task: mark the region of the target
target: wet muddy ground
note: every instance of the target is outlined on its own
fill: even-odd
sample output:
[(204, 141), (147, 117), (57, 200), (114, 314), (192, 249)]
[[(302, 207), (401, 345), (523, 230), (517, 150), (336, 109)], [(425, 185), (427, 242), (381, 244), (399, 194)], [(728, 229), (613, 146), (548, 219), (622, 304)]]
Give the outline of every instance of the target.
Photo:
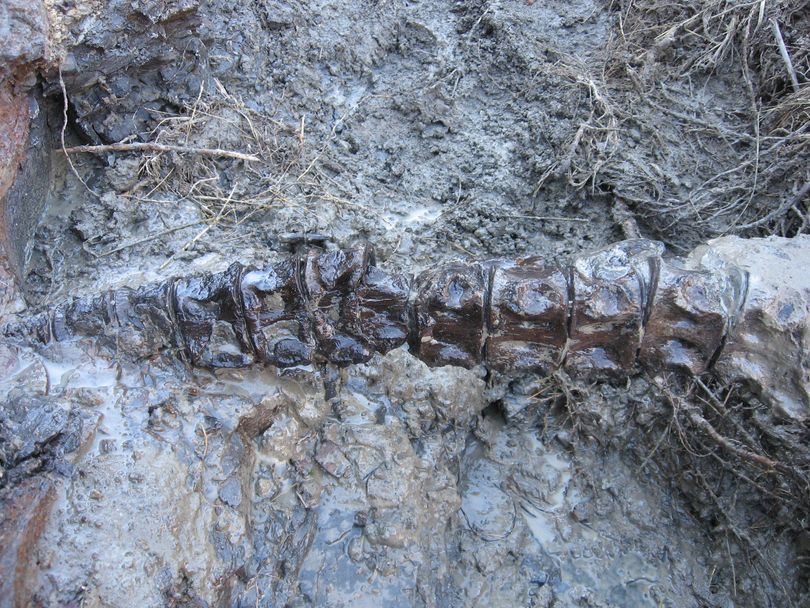
[[(151, 353), (125, 335), (113, 349), (88, 340), (34, 350), (0, 345), (2, 490), (7, 506), (36, 495), (47, 508), (31, 545), (19, 595), (45, 606), (781, 606), (806, 600), (793, 541), (783, 530), (742, 548), (730, 525), (706, 506), (697, 481), (660, 456), (671, 411), (644, 376), (613, 384), (566, 378), (498, 377), (452, 367), (429, 369), (402, 348), (346, 370), (316, 367), (207, 372), (188, 368), (172, 353)], [(628, 218), (637, 217), (642, 234), (662, 238), (676, 252), (721, 229), (702, 220), (659, 221), (654, 210), (634, 208), (640, 187), (630, 165), (665, 175), (670, 194), (692, 187), (701, 160), (675, 128), (653, 137), (646, 126), (666, 119), (639, 105), (637, 119), (609, 125), (599, 87), (608, 51), (621, 31), (622, 12), (599, 2), (254, 2), (138, 0), (129, 4), (48, 3), (63, 60), (61, 73), (46, 73), (42, 103), (58, 146), (64, 109), (66, 146), (135, 140), (257, 154), (257, 162), (178, 151), (54, 155), (53, 183), (47, 212), (31, 245), (24, 288), (31, 308), (108, 288), (224, 268), (234, 261), (259, 265), (311, 246), (333, 248), (371, 242), (383, 267), (414, 273), (448, 258), (537, 254), (559, 259), (627, 237)], [(731, 116), (745, 86), (722, 72), (707, 74), (701, 94)], [(612, 133), (621, 134), (620, 159), (585, 185), (582, 168), (612, 146)], [(735, 504), (746, 487), (725, 481), (716, 490)], [(673, 81), (671, 94), (684, 97), (696, 83)], [(769, 511), (744, 505), (747, 523)], [(587, 133), (592, 151), (577, 150)], [(711, 145), (697, 154), (717, 157)]]
[(324, 399), (323, 378), (314, 371), (202, 374), (154, 363), (111, 365), (88, 345), (74, 345), (65, 350), (23, 362), (7, 376), (5, 403), (15, 403), (21, 391), (37, 400), (37, 409), (17, 414), (15, 430), (29, 441), (18, 452), (19, 459), (41, 460), (36, 447), (48, 445), (46, 458), (55, 460), (54, 507), (34, 553), (38, 571), (29, 584), (44, 604), (118, 605), (179, 603), (224, 605), (692, 605), (696, 598), (718, 601), (711, 576), (714, 559), (706, 547), (703, 528), (659, 479), (641, 473), (616, 450), (602, 450), (594, 440), (580, 439), (550, 411), (542, 420), (535, 401), (527, 398), (506, 417), (503, 410), (489, 406), (485, 383), (472, 372), (451, 368), (431, 369), (399, 350), (368, 366), (359, 366), (330, 381), (336, 396)]

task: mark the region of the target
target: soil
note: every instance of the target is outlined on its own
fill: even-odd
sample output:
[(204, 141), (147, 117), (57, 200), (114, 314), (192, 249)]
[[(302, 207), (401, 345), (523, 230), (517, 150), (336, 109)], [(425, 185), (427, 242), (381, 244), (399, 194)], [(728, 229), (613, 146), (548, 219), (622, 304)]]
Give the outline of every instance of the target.
[[(187, 368), (172, 356), (125, 357), (86, 340), (34, 350), (0, 345), (0, 498), (11, 505), (22, 484), (47, 479), (50, 514), (40, 525), (19, 596), (47, 606), (798, 606), (809, 599), (800, 558), (806, 548), (793, 510), (772, 508), (716, 464), (701, 478), (670, 444), (671, 404), (660, 396), (662, 378), (635, 377), (615, 385), (568, 378), (498, 377), (451, 367), (430, 369), (402, 349), (350, 369), (312, 368), (211, 373)], [(43, 108), (57, 140), (66, 114), (65, 146), (137, 141), (256, 154), (258, 162), (178, 151), (55, 155), (48, 209), (30, 246), (23, 289), (30, 309), (112, 287), (225, 268), (234, 261), (258, 266), (304, 248), (374, 244), (379, 266), (414, 273), (450, 258), (537, 255), (563, 259), (623, 238), (637, 229), (679, 252), (750, 218), (744, 213), (677, 216), (704, 173), (740, 160), (711, 135), (702, 148), (652, 96), (619, 86), (603, 89), (625, 15), (622, 6), (590, 0), (559, 2), (292, 1), (138, 0), (126, 3), (47, 3), (62, 70), (42, 69)], [(644, 73), (701, 117), (706, 106), (728, 118), (748, 102), (746, 82), (715, 66), (695, 80), (657, 77)], [(666, 183), (660, 207), (644, 206), (639, 193), (655, 183)]]

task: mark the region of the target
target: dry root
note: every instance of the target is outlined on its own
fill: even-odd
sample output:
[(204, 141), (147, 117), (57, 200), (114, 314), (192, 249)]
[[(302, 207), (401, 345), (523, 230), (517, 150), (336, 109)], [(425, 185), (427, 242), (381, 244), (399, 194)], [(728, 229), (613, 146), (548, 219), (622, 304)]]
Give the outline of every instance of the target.
[[(644, 460), (645, 467), (651, 460), (668, 473), (693, 507), (695, 516), (708, 525), (719, 545), (726, 545), (727, 559), (721, 564), (733, 595), (737, 593), (737, 572), (759, 573), (783, 591), (785, 605), (800, 605), (806, 589), (810, 556), (806, 545), (807, 523), (810, 519), (810, 457), (807, 450), (810, 431), (798, 425), (778, 420), (751, 395), (738, 396), (734, 387), (707, 386), (700, 378), (693, 379), (687, 386), (673, 385), (667, 379), (654, 380), (655, 391), (670, 409), (671, 417), (659, 430), (658, 440)], [(799, 585), (805, 585), (804, 589), (789, 588), (785, 581), (793, 579), (773, 567), (775, 561), (769, 552), (775, 544), (770, 541), (785, 534), (793, 539)]]
[[(217, 89), (208, 92), (201, 90), (195, 102), (177, 114), (165, 114), (143, 141), (128, 140), (111, 145), (64, 148), (69, 158), (78, 154), (130, 154), (139, 160), (138, 182), (122, 195), (139, 203), (176, 206), (179, 202), (190, 201), (201, 210), (201, 221), (190, 225), (200, 227), (194, 235), (179, 246), (163, 266), (205, 239), (240, 238), (239, 228), (251, 221), (264, 220), (281, 210), (304, 234), (319, 224), (324, 204), (333, 205), (338, 211), (355, 205), (334, 192), (341, 190), (340, 186), (321, 169), (321, 158), (335, 135), (319, 133), (309, 136), (304, 118), (295, 119), (282, 105), (269, 112), (256, 111), (230, 93), (216, 80)], [(107, 255), (164, 235), (160, 233), (122, 245), (97, 255)], [(379, 210), (363, 209), (365, 215), (374, 216)], [(190, 227), (183, 225), (169, 228), (174, 231)], [(311, 144), (311, 140), (319, 141), (318, 147)]]
[[(810, 599), (810, 446), (810, 427), (777, 418), (770, 409), (742, 387), (721, 385), (698, 378), (685, 378), (678, 375), (641, 379), (626, 386), (596, 385), (587, 387), (559, 372), (543, 382), (535, 397), (540, 412), (561, 412), (556, 421), (564, 420), (584, 443), (625, 451), (638, 462), (639, 477), (657, 484), (670, 482), (672, 491), (680, 495), (693, 518), (704, 528), (714, 546), (711, 594), (726, 593), (742, 605), (805, 606)], [(540, 417), (535, 422), (544, 432), (549, 422)], [(768, 596), (768, 589), (780, 590), (779, 598)], [(715, 605), (717, 598), (707, 597), (704, 605)], [(762, 583), (752, 588), (751, 580)]]
[(809, 231), (810, 197), (805, 187), (810, 181), (810, 28), (810, 3), (717, 0), (671, 3), (658, 0), (620, 0), (615, 2), (617, 30), (602, 67), (587, 66), (569, 59), (561, 64), (561, 74), (589, 95), (590, 110), (567, 146), (560, 149), (558, 160), (542, 177), (538, 188), (550, 177), (564, 178), (578, 188), (607, 192), (629, 204), (653, 228), (666, 233), (677, 226), (682, 240), (697, 241), (728, 232), (791, 235)]
[[(197, 204), (208, 220), (218, 224), (238, 225), (260, 213), (281, 205), (290, 205), (299, 179), (304, 180), (304, 159), (302, 134), (297, 125), (289, 124), (250, 109), (220, 86), (217, 91), (206, 94), (201, 90), (196, 102), (181, 115), (166, 115), (151, 132), (152, 143), (163, 148), (145, 148), (142, 152), (140, 167), (141, 180), (127, 195), (139, 200), (160, 199), (190, 200)], [(230, 155), (183, 153), (182, 148), (245, 150), (252, 160), (257, 157), (259, 162), (247, 162), (236, 171), (227, 171), (229, 163), (245, 159)], [(235, 175), (236, 179), (228, 180), (227, 175)]]

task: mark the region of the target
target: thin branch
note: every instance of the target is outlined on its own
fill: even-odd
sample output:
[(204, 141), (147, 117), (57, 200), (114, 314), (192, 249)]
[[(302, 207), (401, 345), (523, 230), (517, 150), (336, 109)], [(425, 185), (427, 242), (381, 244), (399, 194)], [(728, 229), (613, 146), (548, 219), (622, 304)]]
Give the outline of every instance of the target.
[(65, 84), (62, 73), (62, 68), (60, 64), (58, 73), (61, 90), (63, 97), (63, 120), (60, 135), (61, 150), (66, 154), (66, 159), (71, 170), (74, 175), (89, 193), (100, 199), (100, 197), (86, 182), (81, 176), (77, 170), (69, 156), (67, 156), (67, 151), (71, 149), (65, 147), (65, 136), (68, 120), (68, 105), (69, 103)]
[(104, 257), (131, 247), (147, 242), (151, 241), (171, 233), (184, 229), (198, 225), (206, 222), (202, 221), (195, 222), (191, 222), (176, 226), (171, 227), (161, 231), (154, 233), (142, 238), (124, 243), (112, 249), (95, 255), (98, 258)]
[(789, 75), (794, 92), (798, 92), (800, 87), (793, 65), (791, 58), (783, 38), (777, 21), (775, 17), (771, 17), (770, 21), (773, 33), (777, 43), (781, 56)]
[(793, 470), (782, 463), (771, 459), (766, 456), (751, 451), (738, 445), (731, 440), (723, 436), (702, 416), (697, 407), (682, 398), (675, 396), (661, 383), (656, 382), (663, 396), (673, 409), (684, 413), (693, 426), (699, 429), (714, 442), (728, 452), (743, 460), (756, 465), (767, 470), (778, 471), (784, 474), (792, 474)]
[(507, 214), (500, 217), (503, 217), (513, 219), (521, 219), (541, 221), (551, 221), (574, 222), (588, 222), (589, 220), (584, 218), (557, 216), (548, 216), (526, 215)]
[(744, 230), (761, 226), (776, 218), (793, 207), (798, 205), (810, 191), (810, 182), (808, 180), (795, 196), (791, 197), (765, 216), (758, 220), (738, 227), (739, 230)]
[(251, 162), (258, 162), (262, 159), (255, 155), (215, 148), (204, 148), (152, 143), (120, 143), (104, 145), (92, 145), (78, 146), (62, 149), (66, 154), (83, 153), (132, 152), (176, 152), (202, 156), (229, 158)]

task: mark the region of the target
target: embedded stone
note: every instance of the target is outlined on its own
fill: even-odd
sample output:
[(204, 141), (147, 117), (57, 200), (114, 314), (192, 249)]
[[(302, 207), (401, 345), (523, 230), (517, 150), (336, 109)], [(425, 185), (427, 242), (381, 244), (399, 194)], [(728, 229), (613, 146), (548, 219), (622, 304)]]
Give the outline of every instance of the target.
[(724, 347), (713, 368), (726, 381), (742, 381), (752, 385), (779, 415), (799, 421), (810, 420), (810, 235), (801, 235), (790, 239), (779, 237), (748, 239), (733, 237), (718, 238), (695, 250), (690, 257), (691, 262), (714, 272), (726, 272), (738, 266), (748, 275), (744, 301), (731, 315), (732, 325)]

